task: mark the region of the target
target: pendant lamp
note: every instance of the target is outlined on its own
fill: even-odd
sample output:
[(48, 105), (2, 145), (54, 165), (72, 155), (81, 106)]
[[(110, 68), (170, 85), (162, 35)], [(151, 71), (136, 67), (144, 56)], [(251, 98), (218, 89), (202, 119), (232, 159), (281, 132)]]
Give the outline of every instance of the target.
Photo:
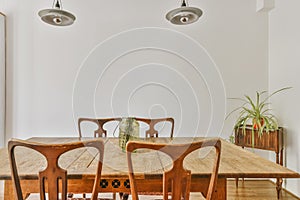
[(189, 7), (187, 3), (187, 0), (183, 0), (180, 8), (177, 8), (170, 11), (166, 14), (166, 19), (170, 21), (172, 23), (178, 25), (183, 25), (190, 24), (195, 22), (201, 17), (203, 13), (201, 9), (193, 7)]
[(67, 26), (73, 24), (76, 18), (73, 14), (67, 11), (63, 10), (61, 0), (54, 0), (53, 4), (52, 9), (44, 9), (40, 11), (39, 12), (38, 14), (44, 22), (55, 26)]

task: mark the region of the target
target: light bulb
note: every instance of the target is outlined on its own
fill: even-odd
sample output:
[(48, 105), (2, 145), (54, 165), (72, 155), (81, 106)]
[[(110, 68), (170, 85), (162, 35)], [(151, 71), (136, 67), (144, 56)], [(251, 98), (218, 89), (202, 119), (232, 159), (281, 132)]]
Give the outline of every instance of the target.
[(180, 21), (183, 23), (187, 23), (189, 20), (189, 18), (185, 16), (184, 16), (180, 18)]
[(62, 23), (62, 18), (59, 16), (57, 16), (53, 18), (53, 22), (56, 24), (58, 24), (58, 25)]

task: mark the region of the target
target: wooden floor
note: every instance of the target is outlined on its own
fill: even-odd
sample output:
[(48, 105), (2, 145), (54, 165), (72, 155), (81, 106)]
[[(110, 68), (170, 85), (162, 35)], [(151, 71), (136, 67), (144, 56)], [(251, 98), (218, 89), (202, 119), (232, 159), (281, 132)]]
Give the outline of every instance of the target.
[[(261, 181), (248, 180), (243, 182), (241, 181), (239, 182), (239, 186), (237, 189), (235, 186), (235, 181), (228, 181), (228, 200), (276, 200), (277, 198), (275, 185), (272, 182), (268, 181)], [(282, 192), (281, 200), (300, 200), (300, 198), (295, 197), (285, 191)], [(3, 200), (3, 182), (0, 181), (0, 200)], [(196, 199), (198, 198), (194, 198), (192, 199)]]
[[(245, 180), (244, 182), (240, 181), (239, 182), (239, 186), (240, 187), (236, 188), (235, 183), (235, 181), (230, 181), (226, 182), (228, 183), (227, 189), (228, 193), (227, 194), (228, 200), (251, 200), (255, 199), (260, 200), (276, 200), (277, 196), (276, 185), (270, 181), (266, 180), (262, 180), (258, 181), (254, 180)], [(283, 189), (282, 194), (280, 199), (283, 200), (299, 200), (300, 198), (297, 198), (284, 190)]]

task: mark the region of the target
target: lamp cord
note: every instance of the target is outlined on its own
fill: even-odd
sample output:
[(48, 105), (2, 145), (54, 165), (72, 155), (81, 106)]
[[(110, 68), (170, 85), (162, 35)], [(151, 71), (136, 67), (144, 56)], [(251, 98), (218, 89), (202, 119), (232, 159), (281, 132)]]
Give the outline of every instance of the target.
[(181, 6), (182, 7), (187, 7), (188, 5), (187, 0), (183, 0)]
[(62, 10), (62, 4), (61, 0), (54, 0), (53, 3), (53, 8), (59, 9)]

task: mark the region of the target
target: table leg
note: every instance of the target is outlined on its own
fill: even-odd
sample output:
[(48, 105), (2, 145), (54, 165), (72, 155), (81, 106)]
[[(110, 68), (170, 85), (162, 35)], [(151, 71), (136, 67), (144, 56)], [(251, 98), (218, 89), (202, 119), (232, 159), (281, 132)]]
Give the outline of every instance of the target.
[(280, 152), (280, 163), (279, 163), (282, 167), (283, 165), (283, 147)]
[[(282, 188), (283, 179), (281, 178), (277, 178), (276, 185), (277, 195), (277, 199), (281, 198), (280, 197), (281, 192)], [(276, 163), (281, 165), (282, 167), (283, 165), (283, 147), (280, 152), (280, 156), (279, 157), (279, 153), (276, 153)]]
[[(237, 178), (235, 179), (236, 183), (236, 188), (238, 188), (238, 184), (239, 178)], [(243, 183), (244, 182), (244, 178), (242, 178)], [(242, 149), (244, 149), (244, 146), (242, 146)]]
[(214, 194), (213, 199), (220, 200), (226, 200), (227, 198), (227, 179), (225, 178), (218, 178), (218, 181), (215, 196)]
[(279, 152), (277, 153), (276, 151), (276, 163), (279, 164), (280, 164), (279, 159)]
[[(4, 185), (4, 200), (13, 200), (15, 199), (15, 195), (13, 183), (11, 180), (5, 180)], [(24, 199), (28, 198), (30, 194), (29, 191), (32, 191), (30, 190), (28, 191), (25, 189), (25, 191), (23, 191), (23, 199)], [(27, 188), (26, 184), (24, 187), (22, 185), (22, 189), (23, 188)], [(23, 180), (21, 183), (22, 184)]]
[(277, 195), (277, 199), (280, 199), (281, 189), (282, 191), (282, 185), (283, 179), (281, 178), (277, 178), (276, 185)]
[(10, 180), (5, 180), (4, 183), (4, 200), (13, 200), (14, 198), (14, 194), (12, 181)]

